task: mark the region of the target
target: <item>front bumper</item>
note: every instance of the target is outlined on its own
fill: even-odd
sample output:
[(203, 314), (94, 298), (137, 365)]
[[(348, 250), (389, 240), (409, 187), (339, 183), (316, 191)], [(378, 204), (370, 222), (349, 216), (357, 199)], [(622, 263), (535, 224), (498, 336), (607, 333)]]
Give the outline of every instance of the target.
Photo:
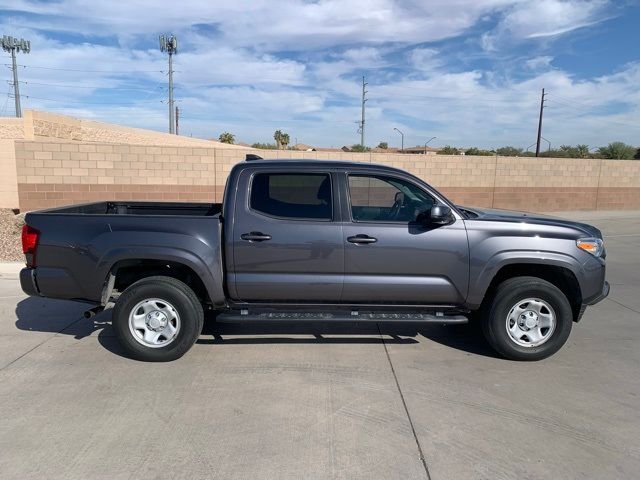
[(609, 294), (610, 290), (610, 286), (608, 282), (606, 280), (603, 285), (603, 287), (601, 293), (593, 298), (586, 300), (585, 300), (584, 304), (587, 305), (594, 305), (605, 299)]

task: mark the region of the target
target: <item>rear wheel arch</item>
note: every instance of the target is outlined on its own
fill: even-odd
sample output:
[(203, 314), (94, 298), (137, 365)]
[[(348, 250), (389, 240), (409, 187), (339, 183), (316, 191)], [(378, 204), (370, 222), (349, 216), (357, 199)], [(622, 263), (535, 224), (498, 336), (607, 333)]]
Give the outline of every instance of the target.
[(110, 268), (105, 281), (102, 298), (104, 304), (114, 292), (123, 293), (128, 287), (141, 280), (151, 277), (161, 276), (176, 279), (188, 286), (203, 304), (213, 303), (208, 289), (200, 275), (188, 264), (171, 260), (152, 258), (137, 258), (116, 261)]

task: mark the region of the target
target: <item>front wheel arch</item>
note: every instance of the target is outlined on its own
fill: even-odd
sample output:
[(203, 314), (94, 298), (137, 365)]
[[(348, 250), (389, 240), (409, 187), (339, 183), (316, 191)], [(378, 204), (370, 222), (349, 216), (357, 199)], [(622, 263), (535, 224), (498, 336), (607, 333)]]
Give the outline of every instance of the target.
[(496, 273), (489, 284), (485, 292), (482, 302), (481, 309), (485, 306), (487, 301), (491, 299), (495, 293), (498, 286), (507, 280), (513, 278), (525, 276), (538, 278), (550, 283), (561, 290), (569, 302), (571, 306), (574, 321), (578, 321), (583, 302), (581, 288), (576, 276), (573, 271), (566, 267), (555, 265), (532, 263), (515, 263), (502, 266)]

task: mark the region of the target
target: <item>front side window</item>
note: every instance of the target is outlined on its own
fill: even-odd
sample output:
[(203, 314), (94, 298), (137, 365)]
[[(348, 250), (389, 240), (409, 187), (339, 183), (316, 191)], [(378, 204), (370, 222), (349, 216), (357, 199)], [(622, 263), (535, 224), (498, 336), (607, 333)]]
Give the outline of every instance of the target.
[(329, 174), (302, 173), (258, 173), (254, 175), (251, 187), (250, 204), (251, 209), (267, 215), (281, 218), (326, 220), (332, 220), (332, 197), (331, 180)]
[(436, 201), (431, 196), (412, 183), (392, 177), (365, 175), (349, 175), (349, 188), (352, 217), (354, 221), (365, 222), (411, 222), (416, 220), (418, 214), (429, 211)]

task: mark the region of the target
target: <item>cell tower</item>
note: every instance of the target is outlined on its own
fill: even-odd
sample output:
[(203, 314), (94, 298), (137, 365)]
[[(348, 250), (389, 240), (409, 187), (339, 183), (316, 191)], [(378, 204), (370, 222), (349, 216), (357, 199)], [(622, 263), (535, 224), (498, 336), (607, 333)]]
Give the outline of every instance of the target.
[(176, 36), (172, 34), (170, 35), (161, 34), (159, 38), (160, 50), (163, 52), (167, 52), (169, 57), (169, 70), (168, 74), (169, 78), (169, 133), (174, 134), (175, 132), (174, 109), (173, 84), (173, 71), (172, 58), (174, 54), (177, 54), (178, 41)]
[(3, 35), (1, 43), (4, 51), (11, 53), (12, 59), (13, 83), (14, 88), (15, 110), (16, 117), (22, 117), (20, 99), (19, 86), (17, 70), (16, 52), (20, 52), (25, 54), (29, 53), (31, 48), (30, 41), (16, 38), (11, 36)]

